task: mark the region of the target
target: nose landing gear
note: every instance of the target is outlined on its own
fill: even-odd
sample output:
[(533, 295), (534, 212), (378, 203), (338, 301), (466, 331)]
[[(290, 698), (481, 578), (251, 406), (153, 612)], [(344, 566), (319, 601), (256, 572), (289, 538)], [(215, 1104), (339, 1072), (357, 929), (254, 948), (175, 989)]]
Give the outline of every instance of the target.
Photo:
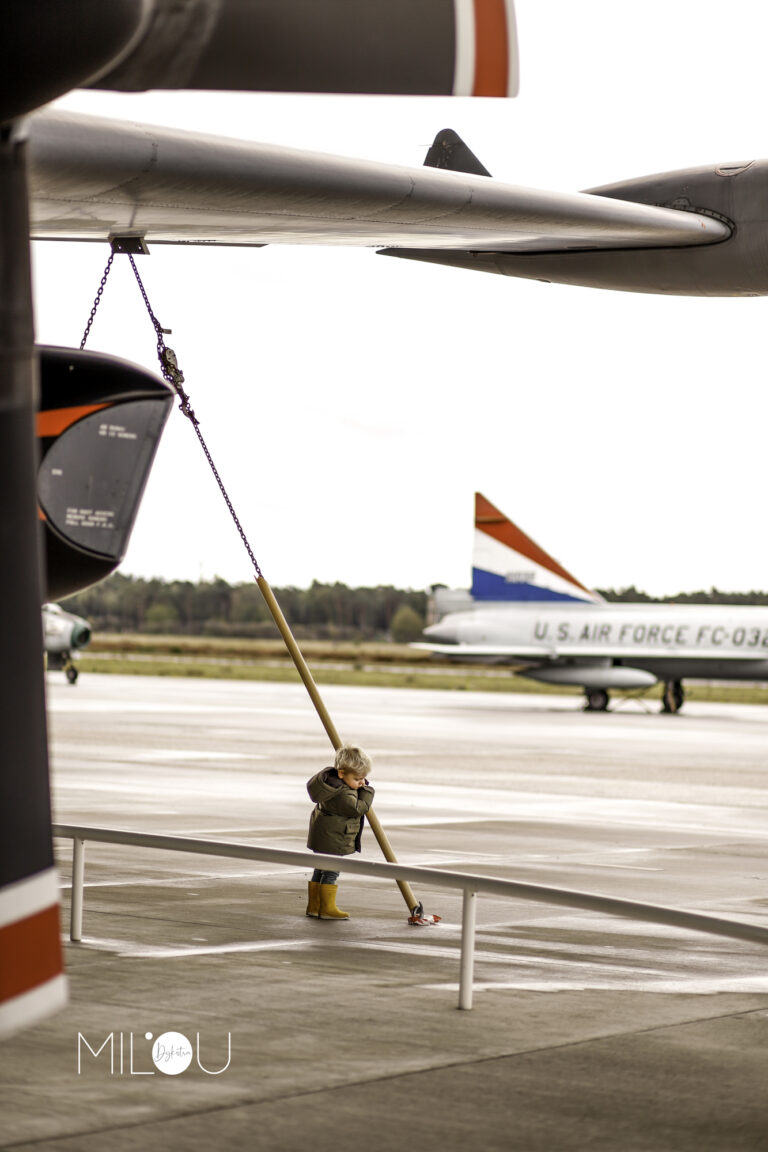
[(47, 653), (46, 662), (46, 667), (48, 671), (63, 671), (68, 682), (73, 686), (78, 680), (79, 670), (73, 660), (70, 652), (60, 652), (56, 653)]

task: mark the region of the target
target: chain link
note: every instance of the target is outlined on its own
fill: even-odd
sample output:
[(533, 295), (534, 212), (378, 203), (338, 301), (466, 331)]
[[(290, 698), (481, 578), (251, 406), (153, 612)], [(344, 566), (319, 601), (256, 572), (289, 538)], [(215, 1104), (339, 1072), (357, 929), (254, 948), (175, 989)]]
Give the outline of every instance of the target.
[(110, 256), (104, 271), (85, 329), (83, 336), (80, 343), (80, 350), (84, 349), (87, 340), (102, 296), (107, 279), (109, 275), (114, 258), (114, 250)]
[(129, 254), (129, 259), (157, 337), (157, 352), (163, 377), (173, 388), (180, 400), (179, 409), (191, 422), (210, 467), (257, 576), (261, 578), (263, 574), (212, 457), (211, 453), (199, 428), (199, 421), (196, 417), (187, 394), (183, 389), (184, 375), (179, 367), (175, 352), (165, 344), (164, 335), (170, 333), (170, 329), (162, 328), (152, 309), (144, 286), (134, 260), (133, 255)]

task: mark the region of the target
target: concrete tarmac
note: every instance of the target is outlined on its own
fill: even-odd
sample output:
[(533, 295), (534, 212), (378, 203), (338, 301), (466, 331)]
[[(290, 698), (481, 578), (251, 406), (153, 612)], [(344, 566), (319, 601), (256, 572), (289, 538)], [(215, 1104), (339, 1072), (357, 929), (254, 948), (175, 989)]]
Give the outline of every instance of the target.
[[(508, 900), (479, 897), (474, 1008), (457, 1010), (461, 894), (416, 890), (440, 925), (412, 928), (398, 889), (375, 879), (341, 877), (338, 903), (352, 915), (345, 923), (305, 918), (307, 870), (90, 843), (87, 847), (84, 942), (65, 946), (71, 1004), (57, 1016), (6, 1041), (0, 1057), (0, 1147), (48, 1150), (262, 1149), (277, 1152), (434, 1149), (607, 1150), (768, 1150), (768, 951), (759, 946)], [(582, 714), (573, 698), (327, 687), (322, 692), (343, 738), (363, 745), (373, 757), (377, 812), (402, 862), (582, 889), (768, 924), (768, 708), (689, 703), (678, 717), (646, 712), (635, 703), (608, 714)], [(55, 820), (303, 849), (310, 806), (304, 782), (332, 758), (326, 737), (301, 686), (85, 675), (75, 688), (48, 674)], [(71, 844), (59, 840), (63, 931), (68, 925)], [(363, 855), (380, 858), (369, 829)]]

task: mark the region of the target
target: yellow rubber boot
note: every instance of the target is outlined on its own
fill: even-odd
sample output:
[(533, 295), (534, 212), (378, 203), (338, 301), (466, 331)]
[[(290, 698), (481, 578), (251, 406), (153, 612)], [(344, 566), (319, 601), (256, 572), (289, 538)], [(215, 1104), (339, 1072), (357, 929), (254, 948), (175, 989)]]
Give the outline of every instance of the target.
[(319, 882), (308, 881), (308, 902), (306, 911), (306, 915), (312, 917), (319, 918), (320, 914), (320, 890), (321, 886)]
[(320, 910), (319, 914), (320, 918), (345, 919), (349, 919), (349, 914), (337, 908), (336, 903), (336, 895), (338, 886), (335, 884), (319, 884), (320, 894)]

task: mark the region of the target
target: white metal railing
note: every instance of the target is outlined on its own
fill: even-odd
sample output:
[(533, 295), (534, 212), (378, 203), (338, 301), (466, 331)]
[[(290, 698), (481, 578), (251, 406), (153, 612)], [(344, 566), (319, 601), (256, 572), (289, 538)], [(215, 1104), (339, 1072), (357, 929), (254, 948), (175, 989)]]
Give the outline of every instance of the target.
[(484, 894), (578, 909), (768, 945), (768, 928), (655, 905), (572, 890), (425, 867), (254, 846), (249, 844), (197, 839), (67, 824), (53, 824), (53, 837), (73, 839), (73, 851), (70, 938), (74, 943), (82, 940), (84, 871), (84, 843), (91, 841), (273, 863), (311, 869), (320, 868), (396, 881), (403, 880), (420, 882), (426, 886), (462, 890), (463, 898), (459, 993), (459, 1009), (470, 1009), (472, 1005), (477, 894)]

